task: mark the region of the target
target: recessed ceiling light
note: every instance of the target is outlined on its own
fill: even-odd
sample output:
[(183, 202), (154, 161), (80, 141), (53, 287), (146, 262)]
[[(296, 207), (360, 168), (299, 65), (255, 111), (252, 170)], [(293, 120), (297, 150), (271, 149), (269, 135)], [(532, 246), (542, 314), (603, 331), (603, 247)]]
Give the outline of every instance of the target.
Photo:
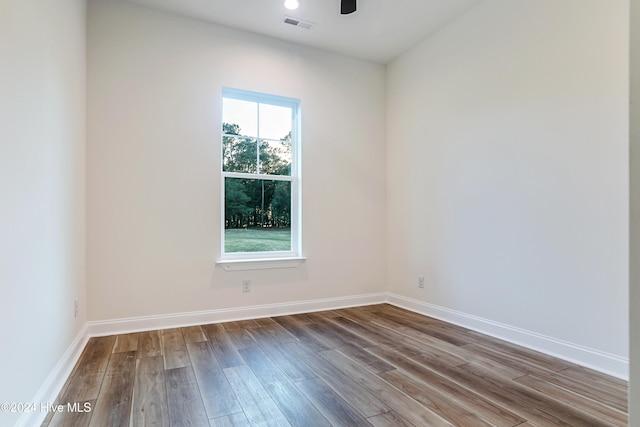
[(297, 0), (286, 0), (284, 1), (284, 5), (287, 9), (292, 10), (294, 10), (298, 8), (299, 6), (299, 1)]

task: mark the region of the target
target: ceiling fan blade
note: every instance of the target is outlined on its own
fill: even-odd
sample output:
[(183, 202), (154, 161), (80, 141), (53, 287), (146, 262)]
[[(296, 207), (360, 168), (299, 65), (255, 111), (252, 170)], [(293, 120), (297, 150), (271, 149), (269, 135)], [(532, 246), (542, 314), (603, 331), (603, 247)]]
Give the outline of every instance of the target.
[(356, 0), (341, 0), (341, 14), (345, 15), (346, 14), (350, 14), (356, 11)]

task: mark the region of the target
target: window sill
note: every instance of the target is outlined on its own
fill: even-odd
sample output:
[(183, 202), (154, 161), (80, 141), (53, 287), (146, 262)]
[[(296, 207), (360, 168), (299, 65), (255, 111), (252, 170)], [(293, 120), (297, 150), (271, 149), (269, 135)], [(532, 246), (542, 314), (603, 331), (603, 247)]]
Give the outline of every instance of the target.
[(298, 266), (307, 259), (304, 257), (296, 257), (292, 258), (274, 258), (258, 259), (236, 260), (219, 260), (215, 263), (219, 265), (226, 271), (234, 271), (257, 270), (266, 269), (289, 268), (294, 268)]

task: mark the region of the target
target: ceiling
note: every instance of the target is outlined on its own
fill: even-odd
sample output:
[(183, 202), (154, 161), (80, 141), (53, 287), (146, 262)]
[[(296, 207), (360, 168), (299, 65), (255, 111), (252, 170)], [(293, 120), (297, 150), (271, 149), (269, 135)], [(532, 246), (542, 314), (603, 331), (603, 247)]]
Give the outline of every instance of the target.
[[(383, 64), (387, 63), (482, 0), (358, 0), (358, 11), (349, 15), (339, 15), (340, 0), (300, 0), (300, 7), (293, 11), (285, 9), (282, 0), (127, 0), (135, 3), (227, 26), (323, 49)], [(306, 29), (282, 23), (285, 16), (315, 23), (313, 29)]]

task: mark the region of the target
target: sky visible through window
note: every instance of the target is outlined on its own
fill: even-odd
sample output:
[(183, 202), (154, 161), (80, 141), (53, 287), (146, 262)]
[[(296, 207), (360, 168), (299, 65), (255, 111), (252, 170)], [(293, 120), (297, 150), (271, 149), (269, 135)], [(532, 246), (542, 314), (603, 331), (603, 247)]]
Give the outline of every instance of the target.
[(258, 116), (259, 120), (260, 138), (279, 140), (285, 137), (291, 130), (292, 123), (291, 110), (290, 108), (266, 104), (258, 104), (254, 102), (247, 101), (228, 98), (223, 98), (223, 123), (236, 124), (240, 127), (242, 135), (253, 137), (258, 137)]

